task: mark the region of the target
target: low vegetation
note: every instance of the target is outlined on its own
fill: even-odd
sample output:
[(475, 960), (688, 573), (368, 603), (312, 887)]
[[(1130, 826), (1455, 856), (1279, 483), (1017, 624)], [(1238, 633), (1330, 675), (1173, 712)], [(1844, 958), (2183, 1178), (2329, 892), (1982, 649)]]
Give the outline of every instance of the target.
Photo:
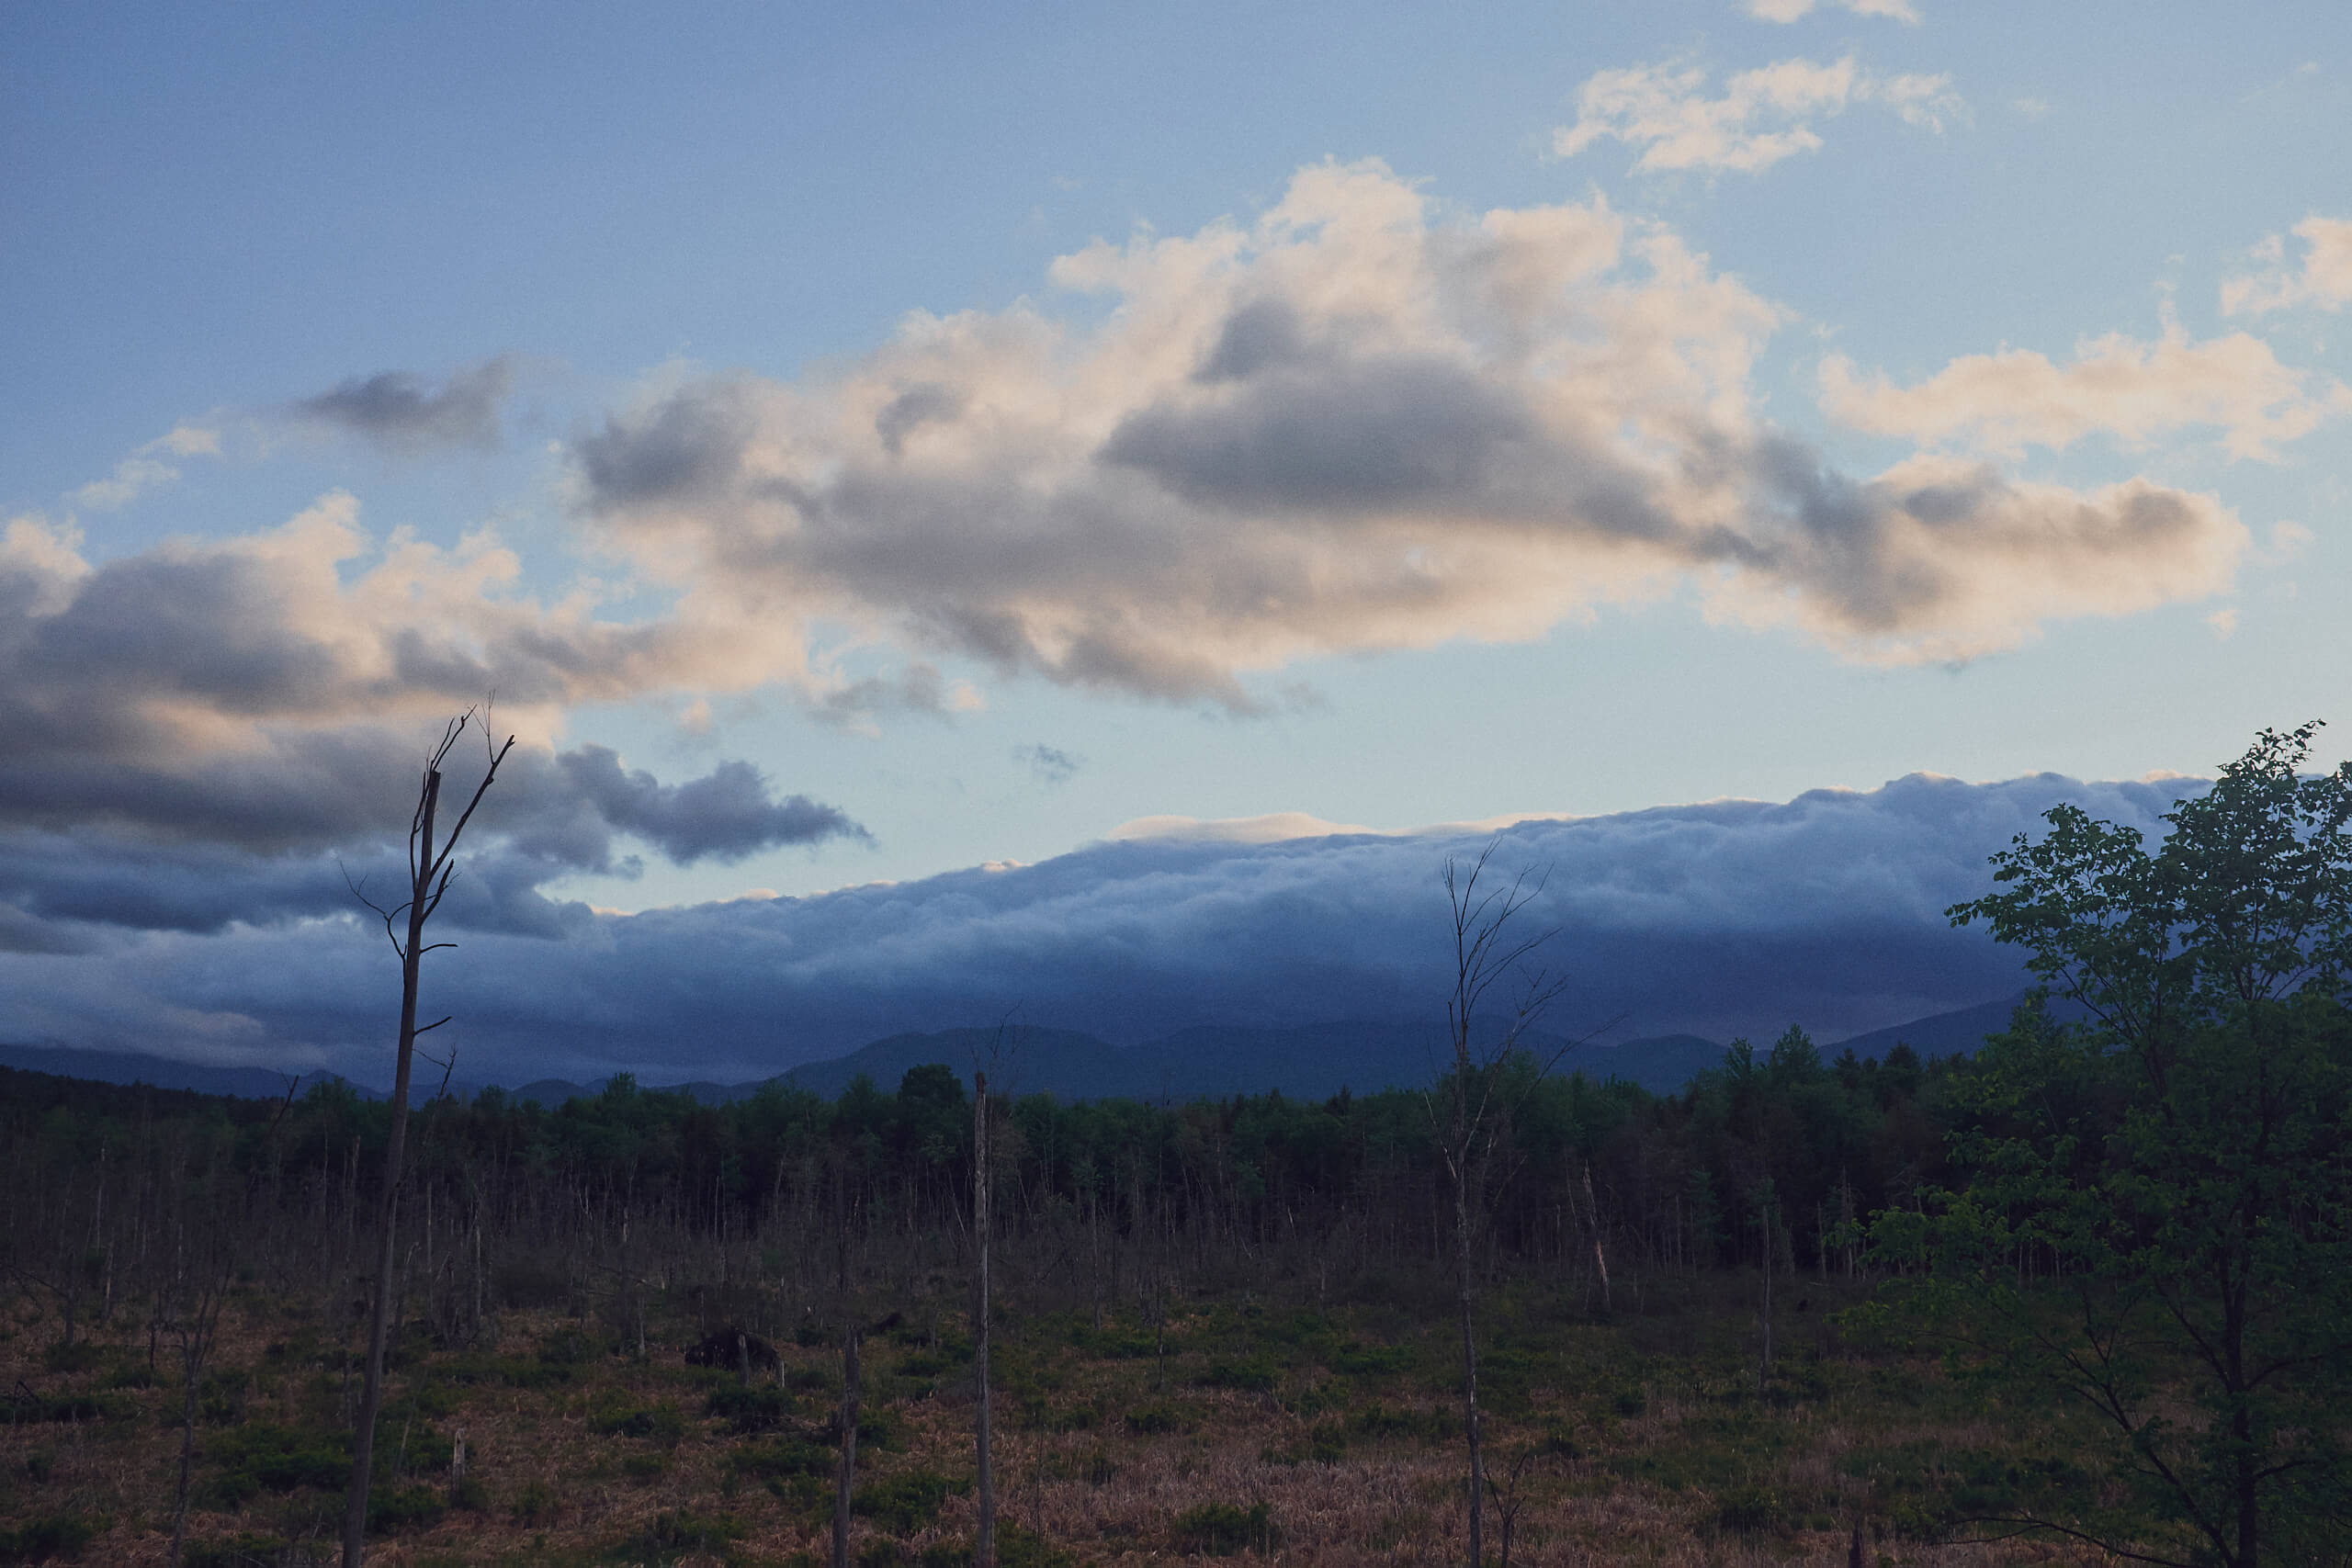
[[(2266, 736), (2150, 856), (2132, 835), (2066, 812), (1996, 863), (1998, 892), (1954, 912), (1989, 924), (2090, 1021), (2029, 1008), (1974, 1059), (1827, 1059), (1795, 1028), (1668, 1097), (1463, 1050), (1482, 1105), (1475, 1193), (1442, 1109), (1465, 1084), (1303, 1104), (1276, 1095), (1179, 1106), (1002, 1101), (989, 1126), (991, 1224), (975, 1224), (973, 1104), (947, 1066), (914, 1068), (890, 1094), (862, 1079), (835, 1101), (774, 1087), (727, 1107), (615, 1083), (551, 1111), (491, 1092), (418, 1112), (389, 1281), (385, 1382), (368, 1423), (368, 1332), (382, 1244), (367, 1219), (390, 1130), (385, 1109), (334, 1086), (273, 1106), (0, 1072), (0, 1562), (311, 1565), (332, 1561), (355, 1479), (379, 1563), (815, 1563), (830, 1560), (845, 1426), (856, 1427), (847, 1542), (863, 1568), (969, 1562), (989, 1490), (972, 1447), (979, 1366), (990, 1367), (998, 1562), (1007, 1567), (1204, 1558), (1307, 1564), (1463, 1562), (1475, 1531), (1497, 1563), (1984, 1563), (2114, 1561), (2098, 1541), (2180, 1566), (2352, 1563), (2352, 772), (2303, 780), (2301, 732)], [(975, 1235), (990, 1238), (993, 1311), (972, 1319)], [(1485, 1483), (1475, 1516), (1464, 1483), (1474, 1436)], [(1475, 1416), (1462, 1351), (1476, 1337)]]

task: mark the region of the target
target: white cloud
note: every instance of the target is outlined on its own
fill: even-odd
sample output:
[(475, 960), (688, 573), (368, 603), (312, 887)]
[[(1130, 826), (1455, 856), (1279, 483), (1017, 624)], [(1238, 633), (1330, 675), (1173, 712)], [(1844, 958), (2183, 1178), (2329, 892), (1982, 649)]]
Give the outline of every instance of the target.
[(2061, 449), (2095, 434), (2143, 447), (2188, 428), (2216, 427), (2232, 457), (2272, 459), (2279, 444), (2301, 437), (2328, 419), (2352, 412), (2352, 389), (2331, 377), (2283, 367), (2267, 343), (2242, 333), (2197, 343), (2169, 319), (2154, 343), (2115, 333), (2078, 344), (2071, 363), (2061, 366), (2037, 351), (2013, 349), (1957, 358), (1925, 381), (1899, 388), (1882, 373), (1862, 378), (1844, 355), (1830, 355), (1819, 367), (1824, 408), (1833, 418), (1860, 430), (1927, 443), (1960, 443), (2011, 456), (2031, 445)]
[(1871, 479), (1839, 475), (1750, 410), (1750, 365), (1781, 313), (1658, 226), (1632, 224), (1600, 201), (1447, 219), (1415, 186), (1372, 163), (1311, 167), (1256, 221), (1090, 247), (1054, 265), (1056, 282), (1113, 297), (1098, 325), (1069, 327), (1035, 306), (910, 320), (895, 342), (823, 378), (787, 384), (739, 375), (667, 384), (576, 448), (577, 503), (594, 531), (679, 589), (683, 615), (698, 624), (845, 625), (918, 652), (938, 649), (1080, 687), (1252, 707), (1243, 677), (1330, 653), (1532, 637), (1564, 621), (1692, 585), (1726, 618), (1792, 625), (1847, 657), (1883, 661), (1966, 657), (2017, 643), (2043, 617), (2123, 612), (2223, 587), (2245, 541), (2238, 521), (2211, 499), (2137, 482), (2089, 493), (2016, 484), (1984, 466), (1914, 461)]
[(2352, 301), (2352, 220), (2324, 218), (2314, 214), (2294, 226), (2293, 232), (2305, 243), (2299, 267), (2287, 265), (2283, 236), (2271, 234), (2255, 248), (2256, 258), (2265, 265), (2259, 272), (2225, 278), (2221, 287), (2221, 304), (2225, 314), (2261, 314), (2278, 310), (2308, 305), (2333, 311)]
[[(1749, 16), (1758, 19), (1784, 24), (1796, 22), (1816, 9), (1823, 0), (1746, 0), (1745, 9)], [(1921, 18), (1911, 0), (1828, 0), (1828, 4), (1860, 16), (1886, 17), (1917, 25)]]
[(97, 511), (119, 510), (151, 491), (177, 480), (181, 471), (158, 454), (180, 457), (220, 455), (220, 437), (218, 430), (183, 423), (164, 435), (143, 444), (118, 462), (108, 477), (84, 484), (66, 495), (69, 504), (81, 509)]
[(1116, 827), (1104, 836), (1111, 841), (1148, 840), (1176, 840), (1238, 844), (1259, 844), (1338, 836), (1373, 833), (1377, 830), (1362, 826), (1334, 823), (1302, 812), (1289, 811), (1246, 818), (1205, 819), (1178, 815), (1159, 815), (1132, 819)]
[(1668, 63), (1600, 71), (1577, 90), (1577, 122), (1554, 131), (1554, 151), (1562, 157), (1575, 156), (1607, 138), (1640, 150), (1634, 167), (1644, 172), (1686, 171), (1756, 173), (1797, 154), (1816, 151), (1824, 144), (1811, 122), (1857, 104), (1874, 104), (1892, 110), (1908, 124), (1937, 131), (1967, 111), (1947, 75), (1900, 74), (1887, 77), (1863, 71), (1850, 55), (1831, 64), (1792, 58), (1729, 76), (1720, 96), (1709, 97), (1707, 73), (1702, 67)]

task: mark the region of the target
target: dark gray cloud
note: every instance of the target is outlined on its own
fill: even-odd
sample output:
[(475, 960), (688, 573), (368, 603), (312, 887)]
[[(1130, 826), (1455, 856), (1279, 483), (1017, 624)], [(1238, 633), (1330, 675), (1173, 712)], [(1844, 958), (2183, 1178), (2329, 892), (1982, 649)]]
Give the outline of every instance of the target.
[[(1445, 985), (1443, 860), (1476, 853), (1485, 834), (1350, 837), (1250, 844), (1181, 836), (1101, 844), (1033, 866), (972, 871), (800, 899), (756, 899), (616, 917), (553, 905), (538, 919), (457, 924), (463, 944), (429, 971), (428, 987), (475, 1077), (587, 1074), (626, 1066), (662, 1078), (757, 1076), (897, 1032), (992, 1021), (1017, 1005), (1027, 1021), (1136, 1042), (1194, 1023), (1294, 1025), (1355, 1017), (1419, 1018), (1435, 1012)], [(1985, 859), (2062, 799), (2147, 830), (2189, 784), (2085, 784), (2048, 775), (1983, 786), (1916, 775), (1868, 793), (1820, 791), (1784, 804), (1730, 802), (1513, 827), (1501, 836), (1499, 863), (1551, 868), (1538, 919), (1562, 929), (1547, 956), (1570, 984), (1557, 1021), (1581, 1031), (1618, 1019), (1621, 1037), (1677, 1031), (1765, 1036), (1795, 1021), (1828, 1039), (1999, 997), (2023, 983), (2017, 955), (1944, 919), (1945, 907), (1990, 888)], [(330, 907), (338, 890), (301, 870), (322, 915), (310, 919), (115, 935), (89, 951), (0, 954), (0, 1038), (169, 1049), (214, 1060), (331, 1059), (356, 1072), (378, 1063), (396, 983), (378, 930)], [(474, 896), (495, 905), (508, 862), (468, 863)], [(199, 859), (186, 867), (193, 889), (211, 868)]]
[(348, 379), (329, 390), (292, 404), (293, 413), (306, 421), (328, 426), (409, 454), (439, 446), (497, 446), (501, 438), (501, 409), (515, 379), (513, 361), (503, 355), (451, 373), (436, 387), (416, 373), (395, 370)]
[(741, 475), (744, 448), (756, 430), (749, 384), (739, 378), (710, 380), (666, 398), (636, 416), (608, 418), (603, 430), (582, 437), (572, 447), (582, 473), (601, 506), (669, 505), (725, 494)]
[(925, 423), (952, 419), (962, 409), (962, 399), (951, 389), (927, 382), (909, 389), (887, 404), (875, 418), (875, 429), (886, 451), (895, 457), (902, 453), (906, 435)]
[[(0, 949), (76, 952), (136, 931), (217, 933), (233, 925), (273, 926), (344, 915), (360, 907), (352, 886), (385, 904), (404, 877), (402, 839), (414, 803), (423, 755), (413, 736), (347, 730), (287, 737), (271, 754), (198, 762), (179, 772), (93, 766), (62, 772), (0, 768)], [(521, 747), (510, 755), (469, 832), (463, 874), (442, 918), (453, 927), (550, 938), (575, 934), (590, 917), (586, 907), (547, 897), (545, 885), (575, 874), (631, 874), (640, 848), (684, 864), (706, 859), (730, 863), (769, 850), (866, 836), (842, 810), (798, 795), (777, 796), (756, 768), (725, 761), (701, 778), (668, 784), (598, 746), (564, 752)], [(460, 750), (448, 772), (452, 788), (470, 792), (482, 759)]]
[(587, 745), (554, 758), (562, 777), (611, 829), (640, 839), (683, 866), (708, 857), (728, 864), (779, 845), (811, 843), (832, 838), (865, 838), (865, 830), (840, 810), (798, 795), (774, 799), (760, 771), (741, 761), (722, 762), (706, 777), (677, 785), (663, 785), (650, 772), (624, 769), (616, 752), (600, 746)]
[(1314, 368), (1307, 372), (1250, 376), (1248, 386), (1205, 409), (1163, 403), (1140, 410), (1122, 423), (1101, 451), (1102, 461), (1148, 472), (1172, 491), (1196, 503), (1229, 508), (1350, 512), (1458, 502), (1490, 491), (1511, 455), (1539, 439), (1535, 424), (1510, 396), (1463, 367), (1431, 359), (1397, 356)]

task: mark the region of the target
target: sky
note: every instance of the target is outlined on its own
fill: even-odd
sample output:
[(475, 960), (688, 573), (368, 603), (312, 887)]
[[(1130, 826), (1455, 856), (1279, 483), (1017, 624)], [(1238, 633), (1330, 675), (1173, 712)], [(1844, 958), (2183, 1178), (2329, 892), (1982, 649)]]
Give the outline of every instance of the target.
[[(1649, 968), (1588, 943), (1591, 1013), (1728, 1034), (1792, 1012), (1849, 1032), (1996, 994), (2015, 967), (1941, 920), (1974, 866), (2078, 782), (2154, 832), (2170, 778), (2210, 773), (2262, 728), (2330, 717), (2313, 761), (2346, 756), (2346, 456), (2352, 456), (2352, 16), (2341, 6), (1698, 0), (1646, 6), (1031, 7), (481, 6), (16, 7), (0, 19), (0, 1035), (189, 1056), (363, 1065), (383, 1054), (390, 958), (351, 894), (388, 888), (430, 739), (469, 707), (519, 739), (470, 840), (438, 969), (485, 1061), (746, 1068), (850, 1048), (866, 1029), (965, 1025), (1010, 1004), (1129, 1040), (1178, 1021), (1316, 1021), (1374, 992), (1404, 1010), (1430, 986), (1413, 931), (1442, 926), (1437, 868), (1505, 824), (1568, 929), (1617, 931)], [(1841, 959), (1815, 862), (1782, 853), (1792, 820), (1918, 939), (1867, 976)], [(1623, 845), (1664, 836), (1679, 897), (1627, 901)], [(1748, 928), (1817, 936), (1772, 984), (1738, 954)], [(954, 942), (875, 936), (877, 909)]]

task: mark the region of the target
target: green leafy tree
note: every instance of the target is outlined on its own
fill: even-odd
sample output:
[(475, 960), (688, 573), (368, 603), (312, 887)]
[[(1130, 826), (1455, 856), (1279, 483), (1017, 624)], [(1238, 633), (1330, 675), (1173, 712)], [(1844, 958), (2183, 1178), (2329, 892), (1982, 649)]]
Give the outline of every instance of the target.
[(2049, 832), (1993, 857), (1997, 891), (1950, 911), (2026, 950), (2041, 987), (1954, 1088), (1963, 1123), (1954, 1149), (1970, 1177), (1916, 1213), (1883, 1213), (1872, 1230), (1879, 1255), (1926, 1268), (1899, 1295), (1959, 1338), (2069, 1392), (2114, 1443), (2111, 1486), (2018, 1502), (1999, 1515), (2012, 1525), (2073, 1533), (2136, 1561), (2187, 1564), (2333, 1561), (2348, 1527), (2344, 1432), (2352, 1355), (2352, 1029), (2344, 1000), (2352, 958), (2352, 769), (2301, 775), (2316, 725), (2267, 732), (2205, 792), (2165, 816), (2171, 830), (2153, 855), (2136, 831), (2062, 806), (2048, 814)]

